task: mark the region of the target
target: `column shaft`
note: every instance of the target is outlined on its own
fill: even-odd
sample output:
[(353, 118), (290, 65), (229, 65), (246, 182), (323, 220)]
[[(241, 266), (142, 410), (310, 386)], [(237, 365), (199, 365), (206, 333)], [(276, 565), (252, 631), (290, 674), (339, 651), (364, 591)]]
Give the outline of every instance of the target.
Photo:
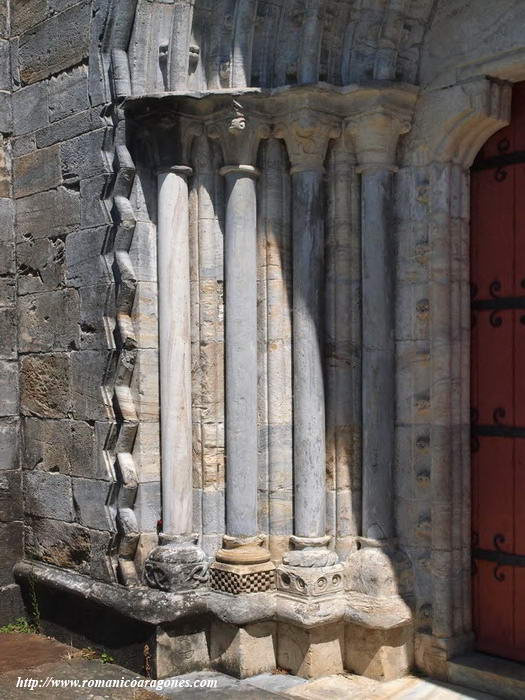
[(394, 458), (395, 383), (394, 364), (394, 252), (391, 236), (392, 173), (386, 169), (368, 171), (362, 175), (362, 288), (363, 318), (362, 338), (363, 418), (363, 536), (374, 539), (387, 539), (393, 536), (393, 503), (392, 466)]
[(237, 169), (225, 171), (227, 192), (225, 244), (225, 301), (226, 409), (226, 510), (227, 534), (234, 536), (253, 536), (257, 534), (257, 342), (256, 197), (255, 168), (251, 174)]
[(324, 262), (323, 174), (321, 170), (296, 171), (292, 176), (293, 186), (293, 346), (294, 376), (294, 457), (295, 503), (295, 534), (300, 537), (324, 537), (326, 517), (326, 487), (325, 408), (322, 341)]
[(185, 173), (173, 171), (158, 173), (158, 249), (160, 372), (161, 436), (163, 531), (166, 535), (179, 535), (192, 533), (192, 435), (191, 412), (191, 369), (189, 247), (188, 189), (185, 175), (190, 168), (181, 168)]

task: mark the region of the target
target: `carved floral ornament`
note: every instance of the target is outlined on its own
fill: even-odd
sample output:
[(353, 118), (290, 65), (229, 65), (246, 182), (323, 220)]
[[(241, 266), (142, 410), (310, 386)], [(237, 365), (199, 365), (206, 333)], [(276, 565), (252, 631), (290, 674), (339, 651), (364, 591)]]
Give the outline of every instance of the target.
[(280, 122), (274, 128), (273, 135), (277, 138), (283, 139), (286, 143), (292, 167), (291, 173), (307, 170), (322, 170), (329, 141), (338, 138), (341, 133), (340, 121), (332, 117), (309, 110), (303, 110), (296, 119), (291, 116), (287, 119)]
[(257, 153), (260, 141), (270, 136), (270, 128), (265, 117), (252, 110), (248, 111), (237, 101), (233, 99), (231, 111), (227, 115), (223, 114), (220, 118), (207, 124), (207, 133), (210, 138), (219, 141), (223, 151), (225, 165), (237, 165), (254, 166), (257, 158)]

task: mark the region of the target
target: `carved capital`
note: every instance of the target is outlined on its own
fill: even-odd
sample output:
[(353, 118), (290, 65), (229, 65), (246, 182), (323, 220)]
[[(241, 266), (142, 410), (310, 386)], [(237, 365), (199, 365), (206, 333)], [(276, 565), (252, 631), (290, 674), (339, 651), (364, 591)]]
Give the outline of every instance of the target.
[(223, 152), (225, 166), (255, 166), (260, 140), (270, 136), (270, 128), (262, 117), (234, 100), (231, 112), (207, 124), (208, 137), (219, 141)]
[(175, 166), (191, 166), (191, 152), (193, 140), (203, 133), (203, 125), (195, 119), (177, 113), (167, 108), (151, 111), (140, 119), (140, 126), (143, 127), (141, 140), (146, 151), (145, 158), (155, 170), (168, 170)]
[(403, 164), (419, 166), (428, 164), (450, 162), (460, 165), (466, 169), (471, 166), (477, 153), (492, 134), (507, 125), (510, 120), (511, 96), (511, 85), (482, 77), (423, 94), (418, 103), (412, 131), (404, 146)]
[(291, 172), (310, 171), (323, 171), (325, 159), (329, 141), (339, 137), (341, 131), (339, 121), (309, 109), (303, 109), (290, 115), (276, 124), (274, 131), (274, 136), (285, 141), (292, 166)]
[(357, 163), (357, 171), (363, 173), (375, 170), (387, 170), (394, 171), (398, 170), (396, 156), (399, 137), (409, 131), (411, 127), (411, 120), (408, 114), (389, 109), (385, 106), (381, 105), (376, 108), (353, 115), (345, 120), (345, 135), (351, 139), (355, 152)]

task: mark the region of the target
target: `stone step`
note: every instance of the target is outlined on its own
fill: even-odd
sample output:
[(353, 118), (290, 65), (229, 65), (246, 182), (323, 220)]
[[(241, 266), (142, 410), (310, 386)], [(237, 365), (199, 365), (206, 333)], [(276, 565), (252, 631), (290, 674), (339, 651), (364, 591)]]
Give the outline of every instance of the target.
[(459, 656), (450, 661), (448, 666), (450, 682), (487, 693), (506, 699), (515, 700), (523, 700), (525, 696), (525, 665), (520, 663), (480, 653), (473, 652), (465, 655)]

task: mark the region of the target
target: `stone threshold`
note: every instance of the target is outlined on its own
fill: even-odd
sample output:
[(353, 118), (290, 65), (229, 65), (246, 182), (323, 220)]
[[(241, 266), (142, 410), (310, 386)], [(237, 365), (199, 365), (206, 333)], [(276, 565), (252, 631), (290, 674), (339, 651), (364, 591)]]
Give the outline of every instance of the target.
[(454, 658), (448, 662), (448, 678), (451, 683), (483, 692), (492, 694), (502, 698), (513, 700), (522, 700), (525, 696), (525, 665), (520, 663), (478, 652), (472, 652)]

